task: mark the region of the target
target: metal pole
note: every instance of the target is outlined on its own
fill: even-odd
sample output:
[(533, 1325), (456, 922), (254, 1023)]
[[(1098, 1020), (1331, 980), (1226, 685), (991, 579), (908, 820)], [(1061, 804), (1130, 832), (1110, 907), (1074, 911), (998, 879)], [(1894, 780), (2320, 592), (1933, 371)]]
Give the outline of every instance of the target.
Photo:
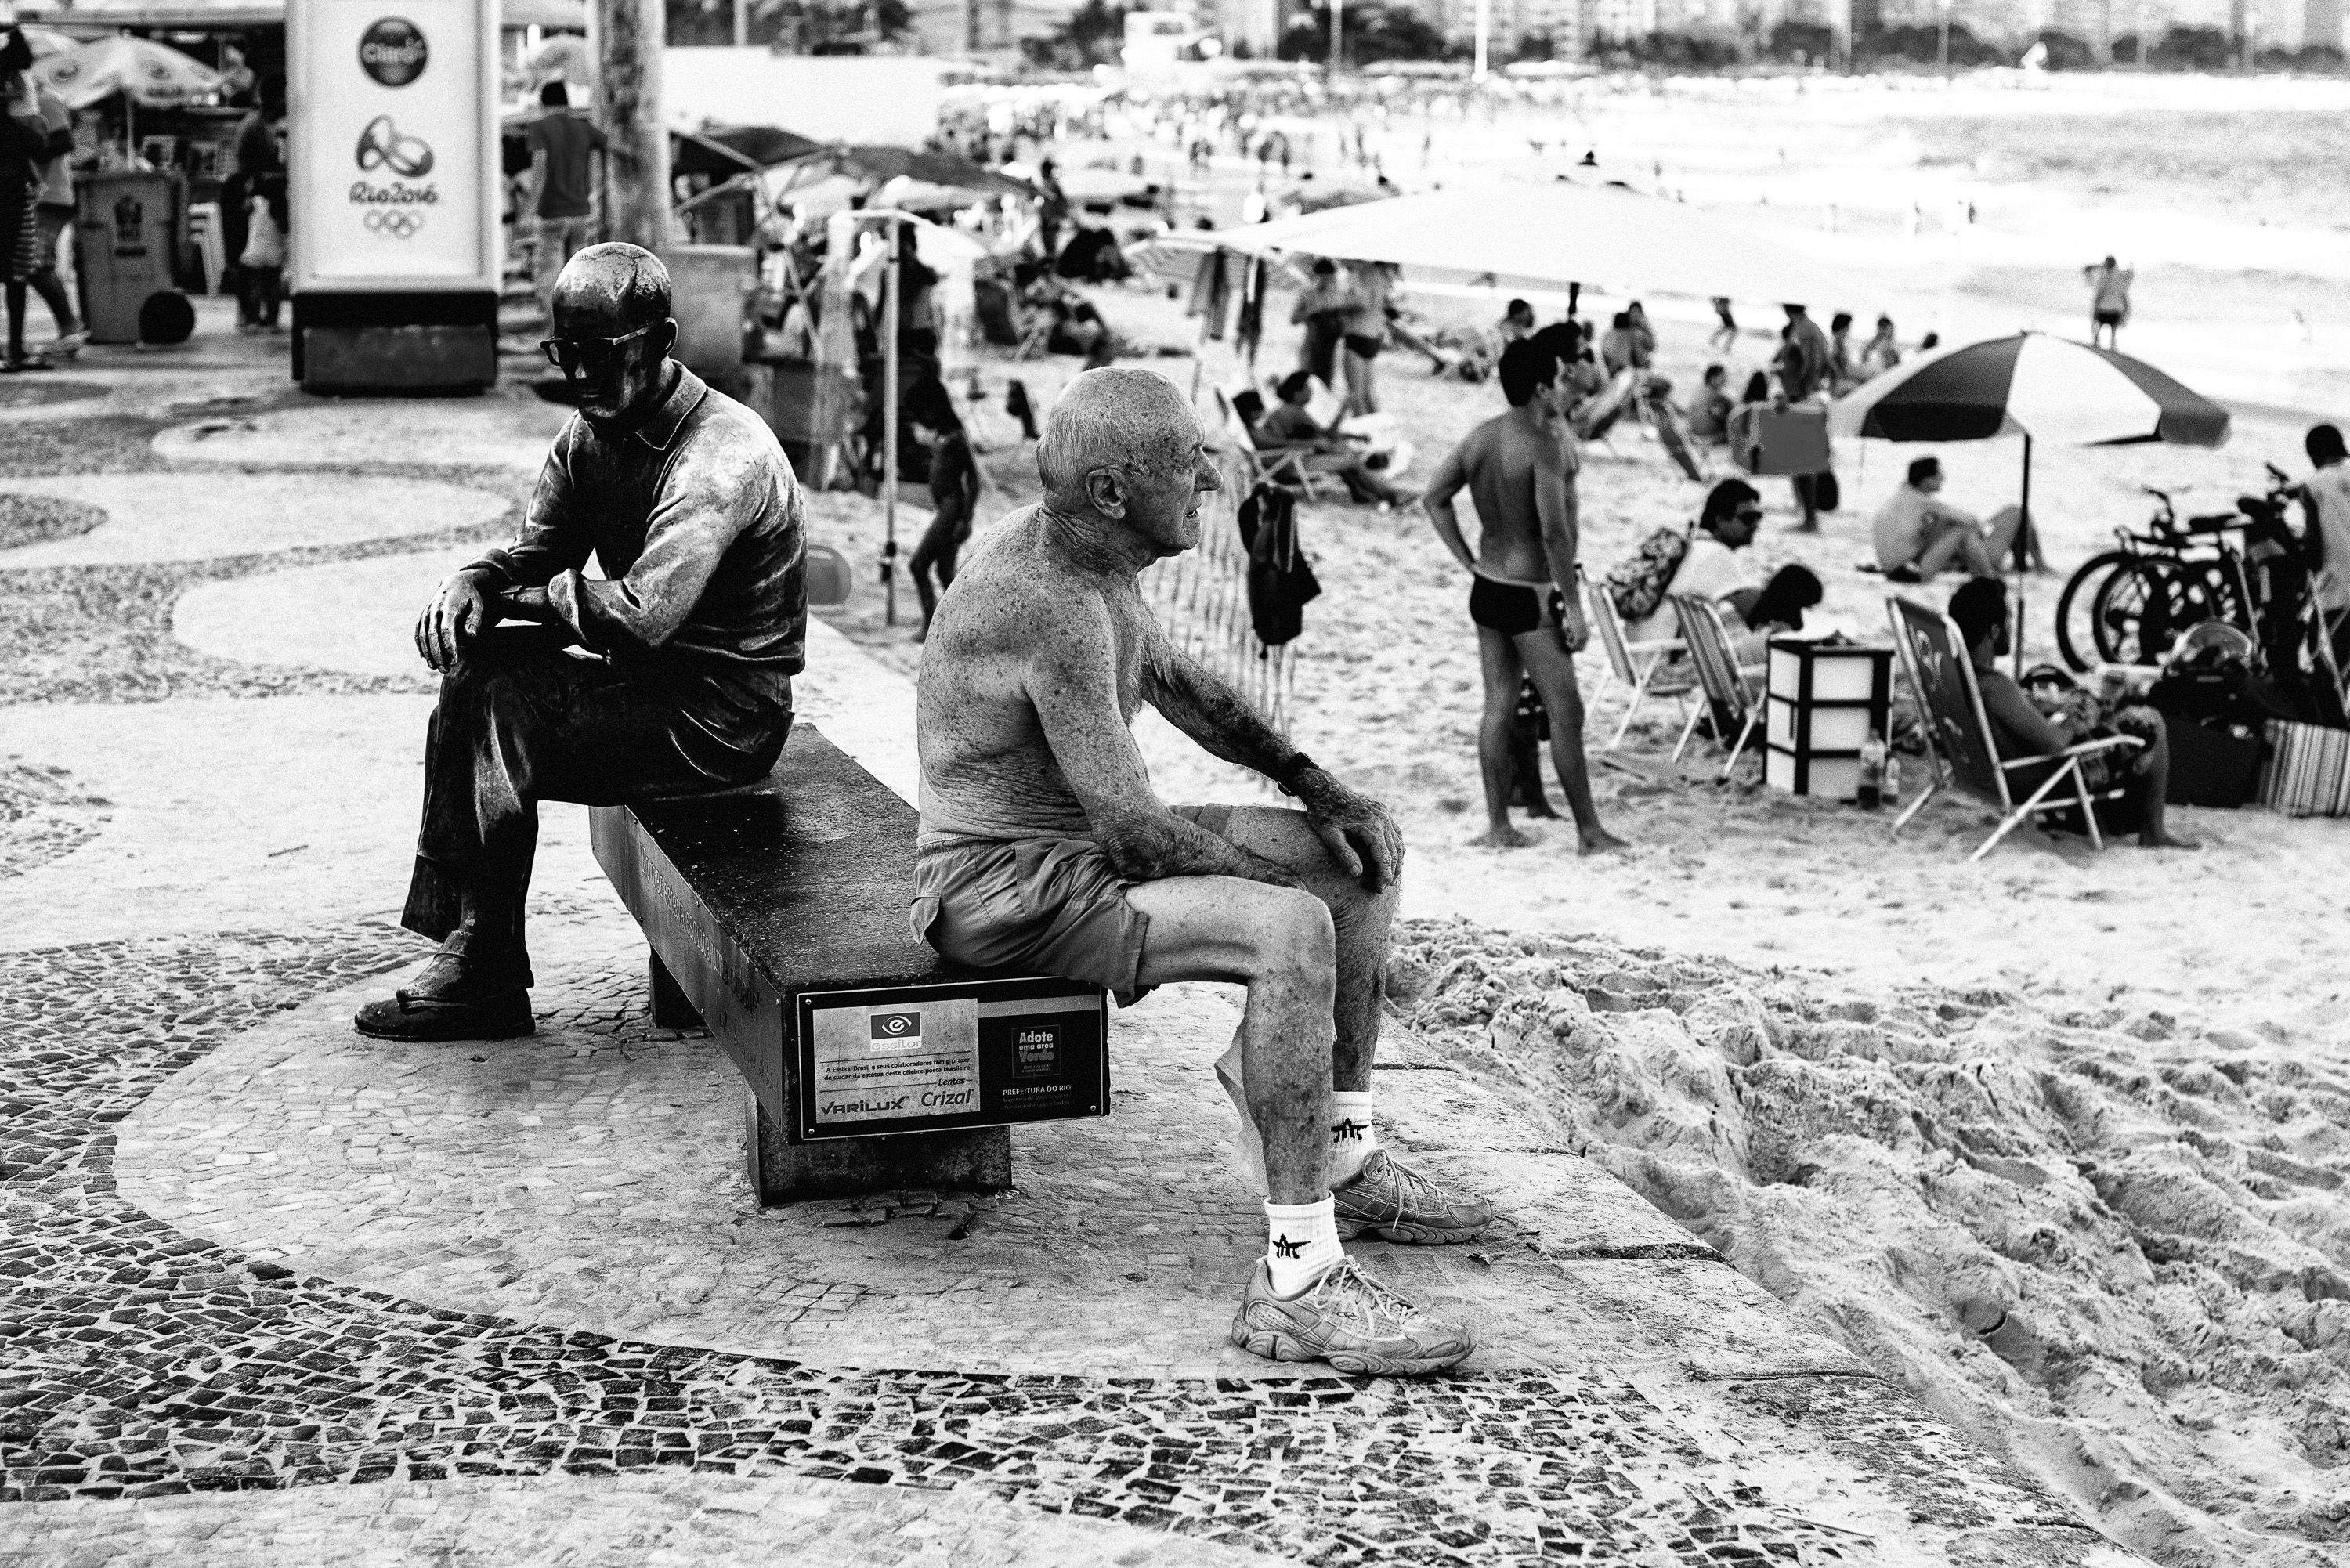
[(661, 110), (661, 64), (665, 22), (664, 0), (592, 0), (591, 19), (598, 73), (596, 116), (610, 144), (606, 165), (611, 196), (604, 227), (605, 238), (634, 244), (657, 253), (666, 247), (671, 202), (669, 145)]
[(1475, 37), (1472, 81), (1483, 82), (1489, 74), (1488, 46), (1490, 17), (1490, 0), (1477, 0), (1475, 15)]
[(2029, 552), (2033, 525), (2030, 509), (2033, 438), (2028, 431), (2024, 436), (2021, 508), (2022, 515), (2012, 552), (2012, 563), (2016, 570), (2017, 594), (2017, 613), (2012, 651), (2013, 674), (2020, 679), (2023, 667), (2023, 637), (2025, 597), (2024, 581), (2028, 572)]
[(1343, 57), (1342, 28), (1343, 0), (1330, 0), (1331, 43), (1328, 70), (1334, 76), (1341, 67)]
[(899, 288), (900, 285), (898, 244), (900, 229), (893, 219), (883, 229), (890, 246), (885, 273), (884, 350), (884, 417), (882, 497), (885, 515), (885, 544), (883, 555), (883, 578), (885, 589), (885, 625), (895, 626), (895, 591), (894, 566), (898, 550), (895, 535), (898, 487)]
[(1941, 17), (1938, 65), (1939, 69), (1947, 75), (1950, 63), (1950, 42), (1953, 0), (1944, 0)]
[(733, 14), (733, 42), (735, 47), (745, 47), (749, 45), (750, 0), (734, 0)]

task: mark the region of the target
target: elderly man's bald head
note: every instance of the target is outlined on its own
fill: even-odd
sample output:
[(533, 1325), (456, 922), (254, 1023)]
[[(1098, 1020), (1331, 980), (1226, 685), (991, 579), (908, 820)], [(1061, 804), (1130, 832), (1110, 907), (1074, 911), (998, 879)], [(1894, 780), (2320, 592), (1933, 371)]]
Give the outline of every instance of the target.
[(1062, 503), (1083, 504), (1086, 475), (1101, 468), (1119, 468), (1144, 481), (1192, 471), (1201, 436), (1197, 418), (1182, 395), (1168, 379), (1150, 371), (1110, 367), (1087, 371), (1076, 378), (1050, 412), (1037, 451), (1038, 471), (1047, 496)]
[(671, 314), (672, 292), (669, 273), (658, 255), (637, 245), (617, 242), (590, 245), (577, 252), (564, 267), (556, 282), (552, 299), (557, 309), (584, 327), (598, 324), (600, 336), (617, 337), (665, 319)]

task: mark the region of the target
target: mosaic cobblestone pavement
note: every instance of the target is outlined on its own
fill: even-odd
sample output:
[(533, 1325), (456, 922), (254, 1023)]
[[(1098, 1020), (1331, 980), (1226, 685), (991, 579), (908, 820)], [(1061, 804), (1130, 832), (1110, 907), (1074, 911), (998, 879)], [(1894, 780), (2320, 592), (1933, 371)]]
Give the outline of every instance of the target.
[[(1794, 1334), (1764, 1295), (1625, 1190), (1497, 1123), (1481, 1084), (1404, 1038), (1381, 1077), (1383, 1134), (1505, 1202), (1507, 1223), (1476, 1249), (1366, 1249), (1400, 1284), (1475, 1317), (1492, 1343), (1459, 1376), (1412, 1384), (1273, 1374), (1221, 1342), (1258, 1220), (1211, 1146), (1225, 1113), (1206, 1070), (1232, 1016), (1212, 988), (1173, 990), (1120, 1021), (1116, 1115), (1021, 1134), (1017, 1190), (757, 1211), (738, 1174), (740, 1087), (705, 1039), (650, 1025), (633, 931), (596, 879), (573, 821), (551, 817), (540, 860), (541, 1035), (500, 1046), (376, 1050), (348, 1034), (349, 1002), (419, 959), (419, 943), (367, 912), (412, 806), (412, 777), (387, 758), (413, 733), (422, 680), (348, 668), (265, 665), (176, 643), (171, 616), (192, 586), (462, 546), (503, 523), (405, 538), (399, 518), (332, 542), (171, 561), (0, 570), (0, 701), (27, 741), (0, 761), (0, 1562), (36, 1564), (661, 1563), (1217, 1564), (1247, 1557), (1349, 1563), (2125, 1563), (2130, 1560), (1835, 1347)], [(411, 459), (429, 438), (359, 453), (366, 416), (309, 417), (262, 374), (185, 365), (88, 373), (103, 399), (0, 408), (0, 477), (156, 473), (178, 464)], [(859, 693), (861, 662), (831, 650), (822, 701), (885, 778), (906, 774), (899, 692)], [(515, 499), (525, 409), (443, 464), (394, 469)], [(355, 787), (338, 802), (271, 773), (269, 756), (327, 742)], [(85, 514), (16, 503), (16, 542), (79, 537)], [(479, 422), (410, 405), (403, 432)], [(80, 485), (13, 487), (68, 499)]]
[[(197, 1490), (537, 1474), (602, 1475), (670, 1465), (698, 1472), (953, 1489), (1050, 1513), (1105, 1518), (1314, 1561), (1885, 1561), (1867, 1531), (1799, 1512), (1742, 1469), (1749, 1436), (1700, 1438), (1633, 1383), (1600, 1371), (1514, 1369), (1426, 1385), (1312, 1378), (1130, 1378), (850, 1369), (623, 1339), (423, 1304), (241, 1255), (144, 1212), (118, 1189), (115, 1130), (157, 1086), (301, 998), (413, 961), (412, 940), (359, 924), (303, 936), (232, 935), (196, 944), (115, 942), (0, 957), (0, 985), (23, 1009), (6, 1044), (2, 1342), (12, 1349), (0, 1380), (0, 1502), (146, 1497)], [(1944, 1446), (1910, 1468), (1899, 1523), (2020, 1534), (2044, 1561), (2078, 1560), (2095, 1538), (1908, 1411), (1890, 1415), (1907, 1443)], [(101, 1514), (0, 1512), (0, 1537), (46, 1561), (104, 1523)], [(553, 1030), (599, 1022), (616, 1044), (649, 1036), (637, 1005), (548, 986)], [(1857, 1475), (1823, 1450), (1810, 1468), (1822, 1501), (1856, 1486)], [(1835, 1377), (1839, 1406), (1889, 1393), (1870, 1378)]]

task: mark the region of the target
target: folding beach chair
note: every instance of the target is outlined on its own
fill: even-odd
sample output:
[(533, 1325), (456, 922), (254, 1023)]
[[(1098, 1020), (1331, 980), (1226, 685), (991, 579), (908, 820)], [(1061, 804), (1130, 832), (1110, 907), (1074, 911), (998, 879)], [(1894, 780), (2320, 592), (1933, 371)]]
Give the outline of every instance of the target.
[(1671, 656), (1686, 647), (1679, 638), (1629, 641), (1606, 586), (1593, 583), (1578, 568), (1578, 577), (1590, 618), (1606, 655), (1611, 678), (1629, 688), (1631, 698), (1605, 751), (1619, 750), (1632, 720), (1649, 695), (1674, 695), (1686, 711), (1693, 680), (1687, 668), (1674, 664)]
[[(1931, 778), (1929, 787), (1892, 824), (1897, 835), (1945, 784), (1991, 807), (2000, 817), (1996, 828), (1969, 859), (1978, 861), (2019, 825), (2036, 815), (2078, 808), (2094, 846), (2104, 847), (2094, 804), (2126, 797), (2124, 787), (2092, 793), (2081, 773), (2081, 759), (2099, 753), (2142, 744), (2132, 737), (2116, 736), (2084, 742), (2054, 754), (2001, 760), (1972, 665), (1956, 625), (1939, 612), (1896, 595), (1887, 600), (1897, 649), (1920, 707)], [(2013, 771), (2054, 764), (2054, 772), (2020, 805), (2012, 796), (2007, 775)]]
[(1242, 494), (1262, 482), (1298, 490), (1308, 500), (1319, 498), (1307, 461), (1312, 454), (1305, 449), (1258, 449), (1245, 421), (1222, 389), (1211, 389), (1222, 419), (1219, 431), (1211, 435), (1210, 446), (1230, 452), (1242, 471)]
[(1690, 594), (1668, 595), (1681, 627), (1682, 636), (1706, 701), (1693, 706), (1672, 757), (1678, 763), (1693, 734), (1699, 716), (1711, 709), (1719, 726), (1739, 725), (1735, 741), (1731, 744), (1721, 778), (1727, 781), (1762, 716), (1762, 706), (1748, 672), (1741, 669), (1718, 608), (1710, 600)]

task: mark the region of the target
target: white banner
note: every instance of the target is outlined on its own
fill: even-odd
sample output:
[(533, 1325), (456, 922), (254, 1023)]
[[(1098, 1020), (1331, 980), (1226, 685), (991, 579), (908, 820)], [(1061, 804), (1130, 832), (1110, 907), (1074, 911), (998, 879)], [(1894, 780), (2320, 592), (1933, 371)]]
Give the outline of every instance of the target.
[(496, 0), (304, 0), (289, 8), (293, 223), (296, 289), (498, 288), (503, 239), (499, 228), (495, 60)]

